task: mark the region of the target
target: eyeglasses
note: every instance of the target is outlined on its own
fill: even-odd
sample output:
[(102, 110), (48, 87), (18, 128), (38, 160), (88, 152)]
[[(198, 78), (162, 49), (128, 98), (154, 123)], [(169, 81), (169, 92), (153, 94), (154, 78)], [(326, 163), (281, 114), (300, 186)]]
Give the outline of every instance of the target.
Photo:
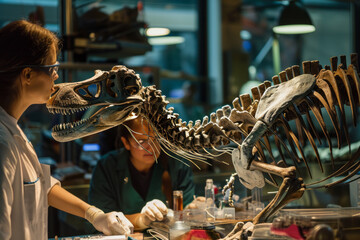
[(146, 139), (133, 139), (135, 144), (137, 145), (132, 145), (135, 147), (140, 150), (146, 149), (151, 145), (152, 147), (155, 143), (155, 139), (152, 137), (150, 137)]
[(54, 78), (58, 71), (60, 64), (57, 60), (56, 63), (52, 65), (27, 65), (17, 66), (13, 68), (6, 70), (0, 70), (0, 73), (9, 72), (13, 71), (18, 69), (30, 67), (28, 68), (34, 68), (39, 70), (47, 74), (53, 78)]
[(27, 68), (25, 67), (35, 68), (47, 74), (52, 77), (56, 77), (55, 76), (58, 72), (58, 71), (60, 64), (57, 60), (56, 63), (52, 65), (25, 65), (20, 67), (23, 68)]

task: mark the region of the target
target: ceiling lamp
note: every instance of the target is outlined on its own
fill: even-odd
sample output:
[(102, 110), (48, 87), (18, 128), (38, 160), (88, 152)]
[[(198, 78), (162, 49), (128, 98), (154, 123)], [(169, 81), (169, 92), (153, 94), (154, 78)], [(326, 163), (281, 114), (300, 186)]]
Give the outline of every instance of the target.
[(146, 31), (146, 35), (150, 37), (159, 36), (164, 36), (169, 34), (170, 32), (171, 31), (167, 28), (148, 28)]
[(315, 28), (307, 11), (295, 1), (291, 0), (288, 5), (284, 7), (280, 15), (279, 22), (278, 26), (273, 27), (273, 32), (280, 34), (302, 34), (314, 32)]
[(149, 38), (148, 39), (149, 44), (154, 45), (169, 45), (180, 44), (184, 42), (185, 41), (184, 37), (180, 36), (167, 36), (163, 37), (159, 37)]

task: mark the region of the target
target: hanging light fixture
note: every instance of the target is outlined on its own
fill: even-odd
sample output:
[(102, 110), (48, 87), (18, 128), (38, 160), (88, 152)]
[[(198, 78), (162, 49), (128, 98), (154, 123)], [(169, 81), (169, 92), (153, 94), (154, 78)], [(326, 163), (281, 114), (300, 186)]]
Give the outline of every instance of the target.
[(146, 35), (150, 37), (160, 36), (164, 36), (169, 34), (170, 32), (171, 31), (167, 28), (148, 28), (146, 31)]
[(305, 8), (298, 3), (294, 0), (291, 0), (288, 5), (284, 7), (280, 15), (279, 22), (277, 26), (273, 27), (273, 32), (280, 34), (302, 34), (314, 32), (315, 28), (309, 15)]

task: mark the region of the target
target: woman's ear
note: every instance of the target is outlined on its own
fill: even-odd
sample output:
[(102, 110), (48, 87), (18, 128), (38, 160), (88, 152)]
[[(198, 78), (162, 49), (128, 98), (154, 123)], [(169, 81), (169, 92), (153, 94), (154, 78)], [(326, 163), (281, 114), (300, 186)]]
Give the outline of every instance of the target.
[(130, 143), (125, 137), (121, 137), (121, 140), (126, 150), (127, 149), (129, 152), (130, 150)]
[(21, 77), (24, 81), (23, 82), (27, 84), (30, 84), (31, 74), (31, 68), (26, 68), (22, 70), (21, 73)]

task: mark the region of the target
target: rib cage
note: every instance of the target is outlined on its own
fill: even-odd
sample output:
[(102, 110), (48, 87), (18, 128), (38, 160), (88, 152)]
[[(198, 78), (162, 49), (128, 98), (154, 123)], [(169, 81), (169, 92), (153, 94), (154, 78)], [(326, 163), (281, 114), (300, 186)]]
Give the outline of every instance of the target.
[[(349, 133), (346, 123), (345, 105), (350, 106), (353, 125), (356, 127), (357, 119), (357, 109), (360, 105), (360, 92), (357, 54), (351, 54), (351, 64), (347, 66), (345, 56), (341, 56), (339, 66), (337, 56), (330, 59), (331, 65), (322, 67), (318, 61), (307, 61), (302, 63), (302, 73), (299, 66), (293, 66), (281, 72), (272, 78), (274, 85), (280, 84), (302, 74), (311, 74), (316, 77), (316, 83), (313, 89), (300, 101), (292, 104), (277, 118), (275, 123), (271, 126), (253, 151), (259, 161), (275, 164), (289, 164), (286, 159), (291, 159), (295, 166), (303, 162), (306, 166), (308, 174), (312, 177), (309, 161), (304, 152), (304, 148), (308, 143), (313, 148), (319, 168), (323, 171), (323, 165), (315, 140), (323, 146), (323, 135), (329, 149), (332, 163), (334, 167), (333, 146), (328, 129), (329, 127), (335, 130), (337, 146), (339, 149), (347, 144), (351, 153)], [(200, 120), (186, 122), (182, 121), (172, 108), (166, 109), (168, 103), (162, 95), (160, 90), (156, 90), (154, 86), (144, 88), (143, 97), (145, 101), (142, 107), (142, 113), (152, 122), (165, 151), (180, 155), (190, 160), (205, 160), (209, 158), (215, 159), (220, 154), (231, 153), (232, 148), (219, 146), (227, 146), (230, 142), (240, 145), (242, 141), (249, 133), (257, 120), (255, 116), (258, 104), (266, 89), (272, 86), (271, 81), (266, 81), (251, 90), (252, 97), (248, 94), (244, 94), (235, 99), (232, 103), (233, 107), (226, 105), (221, 108)], [(323, 180), (308, 185), (318, 184), (331, 177), (338, 176), (351, 171), (349, 175), (334, 183), (325, 185), (330, 186), (346, 180), (357, 172), (360, 168), (359, 157), (355, 156), (332, 174)], [(325, 110), (331, 121), (331, 127), (326, 125), (321, 109)], [(272, 141), (280, 155), (280, 159), (274, 159)], [(290, 126), (289, 121), (295, 121), (296, 132)], [(274, 178), (270, 175), (271, 182), (276, 185)], [(320, 132), (315, 126), (320, 126)], [(211, 154), (207, 149), (212, 149)], [(282, 140), (285, 136), (286, 141)], [(314, 120), (311, 115), (315, 116)]]

